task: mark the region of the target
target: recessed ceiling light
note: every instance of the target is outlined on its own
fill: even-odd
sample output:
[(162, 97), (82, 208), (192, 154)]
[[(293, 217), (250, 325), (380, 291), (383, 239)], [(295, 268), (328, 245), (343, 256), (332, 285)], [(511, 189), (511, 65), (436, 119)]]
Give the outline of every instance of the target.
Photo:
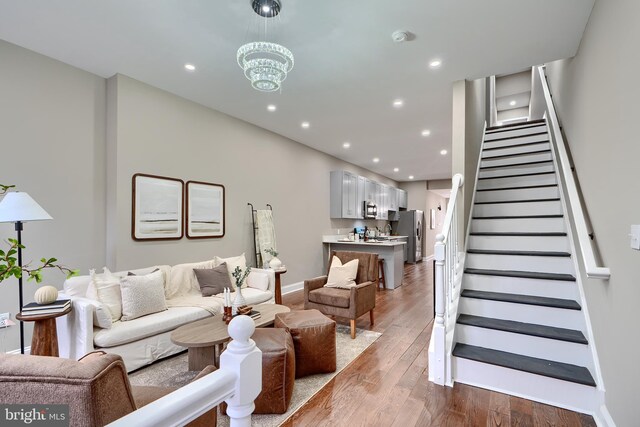
[(516, 101), (515, 100), (511, 100), (513, 101), (510, 101), (510, 106), (514, 106), (516, 105)]
[(430, 68), (434, 69), (438, 68), (442, 65), (442, 61), (439, 59), (433, 59), (429, 64)]
[(404, 102), (402, 99), (397, 99), (393, 101), (393, 106), (396, 108), (401, 108), (403, 106)]
[(408, 178), (408, 179), (413, 180), (414, 178), (413, 174), (412, 176), (411, 174)]
[(188, 63), (184, 65), (184, 68), (189, 71), (195, 71), (196, 68), (195, 65)]
[(343, 145), (344, 148), (346, 149), (350, 148), (351, 145), (350, 142), (344, 142)]
[(399, 173), (399, 168), (395, 167), (397, 168), (394, 168), (393, 171), (397, 173), (398, 171)]
[(267, 106), (267, 110), (271, 112), (273, 112), (277, 110), (277, 106), (273, 104), (271, 104)]
[(263, 5), (262, 7), (262, 11), (265, 13), (269, 13), (271, 10), (270, 6), (266, 5)]
[(376, 163), (377, 163), (381, 160), (377, 157), (375, 157), (374, 159), (373, 157), (373, 162)]
[(302, 122), (301, 125), (302, 128), (307, 129), (310, 127), (310, 123), (305, 121), (306, 122)]
[(445, 155), (447, 154), (447, 150), (441, 150), (440, 153), (441, 155)]
[(422, 130), (421, 134), (423, 137), (427, 137), (428, 136), (431, 134), (431, 131), (427, 129), (423, 130)]

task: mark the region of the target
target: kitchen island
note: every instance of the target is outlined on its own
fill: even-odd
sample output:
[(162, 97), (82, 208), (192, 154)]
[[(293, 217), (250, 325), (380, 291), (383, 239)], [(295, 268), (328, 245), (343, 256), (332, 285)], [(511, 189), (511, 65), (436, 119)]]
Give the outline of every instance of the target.
[(379, 259), (384, 259), (385, 279), (386, 279), (385, 288), (390, 289), (394, 289), (402, 285), (402, 281), (404, 264), (404, 248), (406, 241), (395, 240), (369, 241), (342, 241), (341, 236), (323, 236), (323, 244), (325, 264), (325, 272), (327, 269), (327, 264), (331, 251), (354, 251), (372, 253), (377, 253)]

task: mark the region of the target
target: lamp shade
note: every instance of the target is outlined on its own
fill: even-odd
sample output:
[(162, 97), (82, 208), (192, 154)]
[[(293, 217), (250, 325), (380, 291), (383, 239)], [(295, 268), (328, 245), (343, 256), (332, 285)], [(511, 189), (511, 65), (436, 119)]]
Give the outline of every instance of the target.
[(22, 192), (11, 192), (6, 194), (0, 203), (0, 222), (24, 222), (28, 221), (51, 220), (52, 218), (45, 210), (26, 193)]

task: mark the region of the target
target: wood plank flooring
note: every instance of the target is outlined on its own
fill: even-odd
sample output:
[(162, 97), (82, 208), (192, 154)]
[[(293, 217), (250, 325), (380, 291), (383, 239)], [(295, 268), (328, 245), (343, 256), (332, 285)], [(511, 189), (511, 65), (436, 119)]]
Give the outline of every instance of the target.
[[(358, 328), (375, 330), (382, 333), (381, 337), (359, 357), (335, 377), (283, 425), (287, 427), (296, 426), (374, 426), (378, 427), (449, 426), (596, 426), (593, 417), (507, 395), (457, 383), (453, 388), (436, 385), (428, 381), (428, 348), (433, 319), (432, 262), (423, 262), (415, 265), (406, 264), (402, 286), (395, 290), (378, 290), (375, 309), (376, 323), (371, 329), (368, 316), (362, 316), (357, 323)], [(303, 309), (303, 291), (283, 296), (283, 303), (293, 309)], [(337, 318), (338, 322), (348, 325), (348, 320)]]

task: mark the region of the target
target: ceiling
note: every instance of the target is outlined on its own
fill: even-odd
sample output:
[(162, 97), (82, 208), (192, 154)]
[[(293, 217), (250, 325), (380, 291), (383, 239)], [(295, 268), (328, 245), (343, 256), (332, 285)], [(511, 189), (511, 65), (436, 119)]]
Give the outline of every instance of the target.
[[(250, 1), (192, 0), (188, 1), (126, 0), (93, 1), (81, 0), (0, 0), (0, 38), (104, 77), (120, 73), (259, 126), (398, 181), (445, 178), (451, 175), (450, 154), (440, 155), (442, 148), (451, 151), (452, 82), (519, 71), (529, 66), (575, 55), (594, 0), (405, 0), (391, 2), (387, 0), (325, 1), (282, 0), (282, 13), (270, 23), (267, 40), (283, 44), (295, 54), (295, 66), (278, 93), (263, 93), (253, 90), (235, 61), (237, 47), (257, 38), (261, 19), (251, 10)], [(392, 41), (391, 32), (400, 29), (412, 32), (413, 40), (398, 44)], [(443, 61), (439, 69), (430, 69), (429, 62), (436, 58)], [(402, 98), (405, 106), (395, 109), (391, 102)], [(193, 73), (183, 69), (186, 62), (197, 66)], [(278, 110), (269, 113), (265, 106), (275, 104)], [(425, 128), (432, 132), (427, 138), (420, 134)], [(303, 121), (311, 123), (308, 129), (300, 128)], [(349, 149), (342, 148), (345, 141), (352, 143)]]

